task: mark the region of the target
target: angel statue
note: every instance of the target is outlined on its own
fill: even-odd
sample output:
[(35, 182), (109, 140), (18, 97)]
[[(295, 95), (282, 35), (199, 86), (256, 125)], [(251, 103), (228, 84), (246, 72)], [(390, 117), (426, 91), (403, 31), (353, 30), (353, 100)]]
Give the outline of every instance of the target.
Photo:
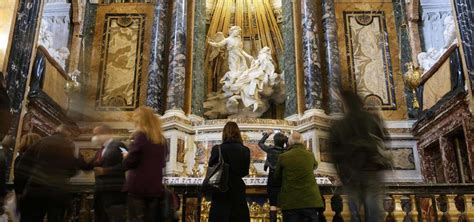
[[(251, 62), (254, 58), (243, 50), (243, 44), (241, 34), (241, 28), (237, 26), (232, 26), (229, 31), (229, 35), (226, 39), (221, 31), (216, 33), (214, 37), (208, 42), (212, 49), (210, 60), (214, 59), (221, 53), (221, 48), (226, 47), (228, 55), (227, 56), (229, 70), (220, 81), (222, 85), (223, 84), (232, 84), (238, 77), (242, 72), (248, 69), (247, 59), (249, 59)], [(224, 91), (229, 92), (231, 85), (224, 85)], [(224, 82), (227, 78), (228, 81)]]

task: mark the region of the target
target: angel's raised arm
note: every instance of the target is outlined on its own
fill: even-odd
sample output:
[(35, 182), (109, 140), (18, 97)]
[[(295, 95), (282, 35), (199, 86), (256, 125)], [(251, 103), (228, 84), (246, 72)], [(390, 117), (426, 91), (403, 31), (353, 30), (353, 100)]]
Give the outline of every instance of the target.
[(227, 38), (224, 39), (218, 42), (212, 42), (212, 40), (209, 40), (208, 42), (211, 46), (216, 47), (221, 47), (225, 46), (227, 42)]

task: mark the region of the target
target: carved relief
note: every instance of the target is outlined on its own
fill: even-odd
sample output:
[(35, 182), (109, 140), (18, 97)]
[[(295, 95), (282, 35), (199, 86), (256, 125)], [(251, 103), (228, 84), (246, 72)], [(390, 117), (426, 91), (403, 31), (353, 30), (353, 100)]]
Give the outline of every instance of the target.
[(101, 63), (98, 93), (98, 102), (97, 107), (101, 109), (106, 108), (118, 108), (126, 110), (135, 109), (138, 105), (139, 88), (142, 62), (143, 35), (145, 19), (145, 16), (140, 14), (130, 15), (107, 14), (106, 16), (105, 23), (106, 26), (102, 41)]
[(392, 67), (386, 26), (385, 21), (385, 16), (383, 12), (359, 12), (344, 12), (344, 19), (346, 30), (346, 36), (347, 56), (349, 67), (351, 85), (360, 94), (373, 105), (386, 109), (396, 109), (396, 105), (394, 87), (392, 73)]

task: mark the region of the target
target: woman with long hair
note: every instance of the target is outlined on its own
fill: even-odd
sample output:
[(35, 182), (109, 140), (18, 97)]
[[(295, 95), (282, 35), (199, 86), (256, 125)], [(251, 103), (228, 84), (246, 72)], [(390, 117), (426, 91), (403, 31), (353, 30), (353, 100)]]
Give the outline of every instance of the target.
[(123, 153), (124, 157), (124, 165), (128, 172), (127, 180), (125, 184), (124, 190), (128, 192), (128, 200), (127, 205), (128, 211), (128, 221), (136, 222), (143, 221), (149, 222), (162, 221), (164, 216), (160, 211), (160, 205), (165, 195), (165, 190), (162, 183), (163, 173), (167, 152), (167, 144), (162, 132), (160, 119), (156, 116), (152, 109), (145, 107), (138, 107), (133, 114), (133, 120), (136, 131), (133, 135), (133, 141), (129, 147), (129, 153)]
[(249, 214), (249, 210), (247, 204), (245, 190), (246, 186), (242, 178), (249, 174), (250, 156), (250, 149), (242, 144), (243, 143), (240, 130), (236, 122), (228, 122), (224, 127), (222, 135), (222, 144), (213, 147), (209, 161), (209, 166), (212, 166), (218, 163), (219, 159), (219, 149), (221, 149), (222, 157), (225, 163), (229, 164), (228, 191), (221, 193), (213, 193), (209, 218), (209, 222), (229, 222), (233, 221), (237, 222), (246, 222), (250, 221)]

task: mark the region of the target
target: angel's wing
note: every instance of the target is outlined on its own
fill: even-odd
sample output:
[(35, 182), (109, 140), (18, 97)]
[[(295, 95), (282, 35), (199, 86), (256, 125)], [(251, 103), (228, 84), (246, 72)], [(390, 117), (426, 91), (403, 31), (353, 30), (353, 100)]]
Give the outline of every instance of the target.
[[(211, 52), (209, 57), (209, 61), (211, 61), (215, 59), (217, 57), (223, 52), (223, 47), (210, 47)], [(222, 32), (218, 32), (208, 39), (212, 42), (220, 42), (225, 39), (224, 35)]]

